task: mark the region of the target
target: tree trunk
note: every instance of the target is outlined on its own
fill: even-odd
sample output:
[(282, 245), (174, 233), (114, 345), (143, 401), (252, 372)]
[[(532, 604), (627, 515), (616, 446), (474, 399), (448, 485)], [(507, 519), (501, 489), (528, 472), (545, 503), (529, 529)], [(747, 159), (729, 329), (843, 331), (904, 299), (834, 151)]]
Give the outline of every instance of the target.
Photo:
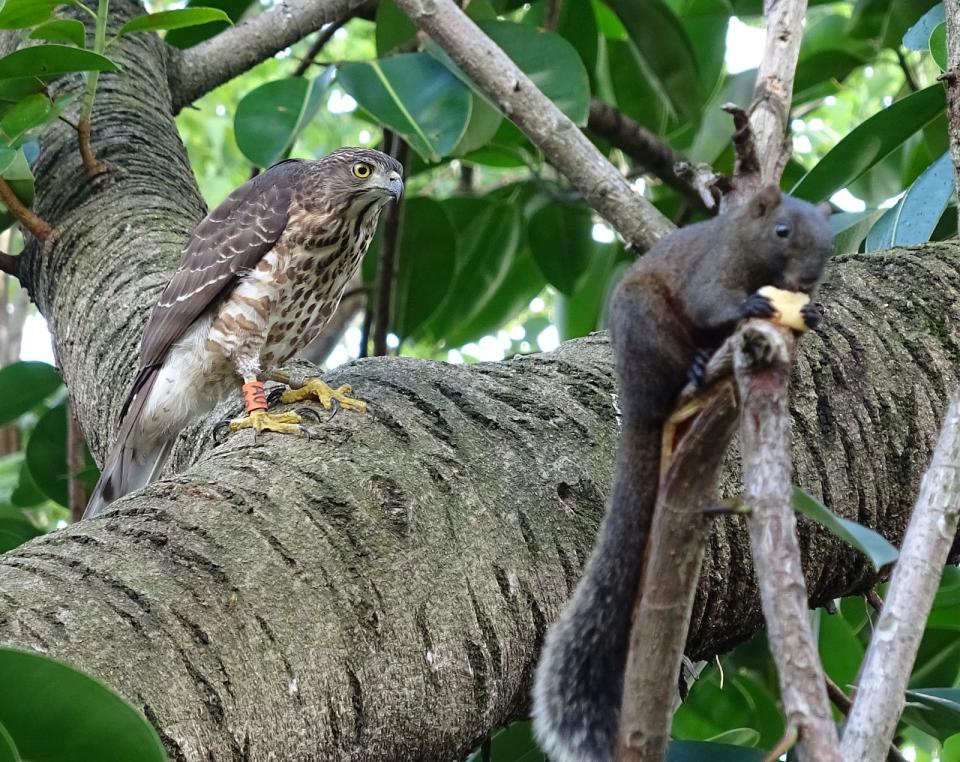
[[(334, 383), (350, 383), (372, 408), (366, 416), (344, 412), (312, 427), (312, 439), (238, 433), (216, 448), (208, 435), (217, 416), (183, 434), (171, 465), (179, 473), (117, 503), (117, 512), (52, 533), (0, 557), (0, 644), (41, 650), (101, 677), (139, 707), (159, 730), (172, 760), (299, 759), (448, 760), (466, 752), (493, 727), (525, 711), (530, 674), (545, 629), (570, 593), (589, 550), (611, 479), (617, 429), (612, 357), (605, 337), (597, 335), (565, 344), (555, 352), (466, 367), (399, 358), (362, 360), (332, 374)], [(152, 34), (137, 34), (111, 48), (124, 73), (102, 76), (93, 121), (94, 149), (112, 170), (90, 181), (82, 169), (75, 133), (60, 123), (45, 134), (38, 166), (38, 210), (59, 232), (45, 253), (33, 242), (24, 256), (28, 283), (53, 332), (57, 356), (91, 450), (102, 458), (115, 432), (117, 413), (135, 369), (136, 345), (144, 323), (203, 207), (171, 116), (164, 47)], [(960, 249), (949, 244), (836, 259), (821, 295), (826, 314), (825, 328), (802, 339), (793, 392), (795, 479), (837, 511), (900, 541), (960, 360)], [(717, 521), (705, 562), (687, 650), (695, 658), (707, 658), (757, 631), (760, 615), (744, 527), (734, 518)], [(876, 580), (866, 559), (801, 517), (806, 580), (814, 603), (864, 590)], [(137, 7), (127, 0), (113, 0), (113, 29)], [(736, 491), (732, 467), (726, 490)]]

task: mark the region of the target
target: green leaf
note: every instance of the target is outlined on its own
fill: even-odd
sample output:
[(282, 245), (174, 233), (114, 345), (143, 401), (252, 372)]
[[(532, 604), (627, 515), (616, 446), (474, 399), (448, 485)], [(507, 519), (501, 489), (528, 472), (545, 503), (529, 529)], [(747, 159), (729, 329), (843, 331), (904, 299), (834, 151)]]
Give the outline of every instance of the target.
[[(495, 762), (547, 762), (547, 758), (538, 748), (533, 736), (530, 720), (513, 723), (505, 728), (499, 730), (492, 736), (490, 744), (491, 751), (490, 758)], [(477, 750), (465, 762), (484, 762), (483, 750)]]
[(27, 443), (26, 450), (26, 461), (31, 477), (41, 492), (50, 499), (64, 506), (69, 506), (68, 491), (67, 443), (67, 417), (66, 404), (62, 403), (47, 411), (38, 421)]
[(583, 336), (602, 328), (605, 317), (604, 310), (610, 292), (629, 263), (617, 259), (623, 249), (618, 245), (593, 243), (593, 252), (591, 264), (585, 275), (579, 282), (571, 295), (558, 294), (555, 305), (555, 320), (562, 340)]
[(243, 154), (254, 164), (266, 168), (288, 155), (300, 133), (314, 117), (322, 104), (322, 98), (329, 88), (335, 73), (334, 67), (328, 67), (322, 75), (312, 80), (301, 77), (293, 77), (269, 81), (246, 94), (237, 106), (234, 121), (234, 130), (237, 144)]
[(7, 170), (16, 158), (18, 153), (16, 149), (6, 146), (0, 145), (0, 177)]
[(7, 110), (0, 122), (0, 137), (6, 144), (15, 148), (18, 147), (18, 141), (29, 130), (46, 122), (47, 117), (53, 106), (49, 98), (44, 94), (34, 94), (28, 96)]
[(691, 119), (699, 115), (701, 108), (701, 97), (708, 93), (701, 93), (695, 53), (682, 25), (666, 4), (660, 0), (649, 0), (640, 4), (632, 0), (607, 0), (607, 4), (615, 11), (629, 34), (637, 55), (650, 82), (675, 115)]
[(442, 303), (455, 272), (456, 233), (442, 205), (429, 197), (412, 197), (404, 201), (404, 213), (401, 239), (398, 252), (395, 284), (392, 328), (401, 339), (415, 334)]
[(822, 201), (851, 183), (921, 129), (945, 109), (944, 88), (939, 83), (923, 90), (910, 94), (866, 120), (847, 135), (814, 166), (791, 191), (792, 195), (814, 202)]
[(585, 125), (588, 115), (590, 94), (589, 81), (586, 70), (576, 49), (566, 40), (558, 34), (539, 30), (528, 25), (488, 19), (477, 24), (514, 62), (560, 110), (578, 125)]
[(20, 361), (0, 369), (0, 426), (7, 425), (25, 413), (30, 411), (62, 387), (63, 383), (59, 374), (53, 366), (46, 363), (33, 361)]
[(923, 172), (894, 206), (887, 210), (871, 230), (866, 239), (865, 251), (869, 252), (899, 246), (907, 246), (927, 242), (935, 229), (954, 192), (954, 174), (950, 153), (946, 152)]
[(819, 618), (818, 647), (824, 670), (837, 685), (844, 689), (855, 683), (864, 653), (864, 647), (857, 637), (853, 627), (843, 616), (823, 614)]
[(741, 747), (756, 747), (759, 741), (760, 735), (755, 729), (745, 728), (734, 728), (707, 739), (710, 743), (726, 744)]
[(81, 21), (74, 19), (55, 19), (39, 25), (28, 35), (29, 39), (36, 39), (67, 43), (81, 48), (85, 47), (85, 27)]
[(872, 530), (854, 522), (837, 516), (816, 499), (801, 489), (795, 487), (792, 496), (793, 509), (812, 519), (829, 531), (866, 555), (876, 571), (896, 561), (898, 554), (897, 549), (883, 537)]
[(119, 67), (108, 58), (88, 50), (79, 49), (69, 45), (43, 44), (19, 49), (0, 59), (0, 79), (11, 78), (34, 77), (47, 81), (66, 73), (88, 71), (118, 71)]
[(936, 27), (945, 22), (945, 9), (943, 3), (937, 3), (906, 31), (902, 39), (902, 45), (911, 50), (923, 51), (927, 50), (931, 33)]
[(858, 252), (861, 244), (874, 225), (885, 213), (885, 209), (868, 209), (861, 212), (844, 212), (831, 215), (830, 222), (834, 235), (833, 254), (846, 254)]
[(224, 11), (231, 22), (218, 21), (184, 28), (170, 30), (164, 37), (164, 41), (168, 44), (181, 49), (188, 48), (213, 36), (228, 27), (230, 22), (234, 23), (238, 21), (252, 4), (255, 0), (196, 0), (192, 0), (186, 4), (186, 8), (203, 7), (217, 8)]
[(24, 148), (20, 146), (13, 161), (0, 173), (14, 191), (17, 196), (25, 205), (30, 206), (33, 202), (35, 191), (35, 180), (24, 152)]
[(487, 102), (485, 98), (476, 93), (471, 94), (472, 103), (471, 116), (466, 128), (459, 142), (450, 153), (455, 156), (461, 156), (477, 150), (488, 144), (496, 135), (503, 120), (499, 111)]
[(904, 721), (942, 741), (952, 735), (960, 733), (960, 688), (927, 688), (920, 690), (907, 690), (906, 695), (907, 704), (902, 717)]
[(375, 14), (375, 37), (376, 49), (378, 56), (383, 57), (397, 52), (397, 50), (414, 44), (416, 39), (417, 27), (402, 10), (398, 8), (393, 0), (380, 0)]
[(0, 518), (0, 553), (4, 553), (44, 533), (35, 527), (21, 514), (20, 518), (5, 516)]
[(231, 23), (230, 17), (221, 9), (210, 7), (191, 7), (153, 13), (136, 17), (127, 22), (117, 33), (117, 37), (139, 32), (171, 30), (195, 26), (212, 22), (222, 22)]
[(533, 256), (548, 282), (563, 294), (571, 295), (591, 264), (597, 247), (592, 238), (592, 212), (584, 206), (551, 203), (544, 206), (530, 218), (527, 225), (528, 239)]
[(0, 762), (21, 762), (21, 758), (15, 744), (4, 726), (0, 723)]
[(700, 741), (688, 741), (672, 740), (668, 748), (667, 762), (702, 762), (706, 760), (713, 762), (762, 762), (766, 755), (764, 751), (747, 747)]
[(43, 82), (33, 77), (26, 77), (22, 78), (0, 79), (0, 109), (2, 109), (10, 104), (15, 104), (27, 96), (32, 94), (45, 92), (45, 86)]
[(37, 653), (0, 649), (0, 684), (17, 688), (0, 692), (0, 721), (14, 740), (23, 757), (33, 762), (89, 762), (93, 760), (136, 760), (140, 762), (165, 762), (166, 756), (158, 735), (145, 718), (110, 688), (73, 668)]
[(0, 9), (0, 29), (16, 29), (32, 27), (50, 19), (55, 8), (60, 5), (71, 4), (66, 0), (7, 0)]
[(30, 470), (24, 459), (19, 470), (17, 483), (10, 496), (10, 500), (13, 505), (20, 507), (31, 507), (36, 506), (46, 501), (47, 497), (39, 488), (34, 481), (30, 473)]
[(946, 24), (939, 24), (931, 33), (929, 40), (929, 50), (934, 60), (942, 72), (947, 70), (947, 39)]
[(363, 109), (404, 137), (413, 149), (425, 160), (436, 162), (451, 152), (464, 134), (471, 112), (471, 94), (467, 87), (443, 65), (426, 53), (410, 53), (377, 61), (344, 63), (339, 69), (338, 81)]

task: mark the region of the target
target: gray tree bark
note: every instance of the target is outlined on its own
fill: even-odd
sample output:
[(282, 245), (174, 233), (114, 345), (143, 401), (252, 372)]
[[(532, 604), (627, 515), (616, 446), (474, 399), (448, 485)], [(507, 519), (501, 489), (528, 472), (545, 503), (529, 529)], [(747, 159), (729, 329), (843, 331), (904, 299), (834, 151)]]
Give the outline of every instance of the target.
[[(47, 535), (0, 557), (0, 644), (41, 650), (101, 677), (137, 705), (158, 729), (172, 760), (449, 760), (466, 752), (493, 727), (525, 711), (530, 674), (544, 630), (571, 590), (589, 550), (609, 486), (617, 431), (612, 358), (604, 336), (569, 342), (553, 353), (467, 367), (396, 358), (360, 361), (332, 375), (371, 402), (368, 416), (345, 413), (314, 427), (311, 440), (241, 432), (215, 447), (208, 436), (213, 420), (182, 435), (171, 476), (117, 503), (117, 512)], [(74, 132), (60, 124), (44, 135), (38, 166), (38, 211), (59, 230), (45, 252), (33, 241), (24, 255), (24, 275), (54, 334), (57, 357), (91, 450), (102, 458), (114, 434), (119, 407), (134, 373), (138, 336), (188, 234), (204, 210), (173, 122), (164, 45), (143, 33), (115, 46), (124, 72), (102, 77), (93, 124), (95, 149), (113, 170), (90, 181), (83, 172)], [(803, 339), (792, 391), (795, 479), (838, 512), (899, 541), (933, 444), (960, 356), (960, 249), (950, 244), (836, 259), (822, 293), (827, 319), (824, 329)], [(693, 658), (710, 657), (757, 631), (760, 615), (745, 529), (736, 518), (718, 521), (707, 551), (687, 649)], [(866, 560), (801, 517), (804, 570), (813, 604), (867, 589), (876, 579)], [(130, 0), (114, 0), (112, 27), (137, 9)]]

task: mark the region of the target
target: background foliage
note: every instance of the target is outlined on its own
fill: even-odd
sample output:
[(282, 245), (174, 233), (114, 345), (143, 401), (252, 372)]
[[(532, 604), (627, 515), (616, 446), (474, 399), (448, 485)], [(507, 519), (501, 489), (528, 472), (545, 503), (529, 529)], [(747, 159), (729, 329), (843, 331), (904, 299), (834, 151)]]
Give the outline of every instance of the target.
[[(177, 122), (201, 190), (212, 207), (255, 171), (285, 157), (317, 157), (340, 145), (382, 146), (387, 129), (411, 146), (390, 317), (391, 347), (399, 353), (460, 362), (552, 348), (560, 341), (603, 328), (608, 290), (633, 257), (528, 140), (481, 95), (438, 47), (424, 40), (391, 0), (379, 0), (367, 18), (354, 18), (334, 33), (315, 60), (303, 60), (313, 40), (303, 41), (182, 110)], [(792, 131), (794, 155), (783, 179), (784, 188), (813, 202), (832, 201), (837, 254), (955, 237), (956, 212), (942, 87), (937, 79), (945, 62), (944, 7), (933, 0), (812, 0), (794, 90)], [(591, 99), (614, 106), (692, 161), (731, 170), (730, 122), (719, 106), (729, 101), (748, 105), (759, 54), (761, 0), (535, 0), (469, 0), (465, 10), (594, 141), (657, 207), (678, 224), (693, 222), (705, 214), (684, 195), (644, 172), (643, 158), (617, 147), (589, 121)], [(95, 80), (94, 71), (112, 71), (108, 37), (100, 45), (78, 22), (92, 12), (73, 1), (8, 0), (0, 9), (0, 29), (14, 29), (39, 44), (0, 59), (0, 174), (27, 204), (34, 195), (31, 167), (43, 130), (56, 119), (74, 120), (78, 104), (59, 87), (61, 74)], [(53, 367), (21, 362), (0, 371), (0, 423), (17, 427), (23, 446), (0, 456), (0, 552), (67, 520), (67, 413), (64, 390)], [(671, 759), (759, 760), (784, 732), (775, 676), (761, 635), (703, 668), (675, 719)], [(906, 760), (960, 760), (960, 574), (948, 568), (922, 644), (897, 745)], [(185, 8), (160, 1), (121, 33), (165, 31), (168, 43), (189, 48), (240, 18), (269, 8), (270, 0), (202, 0)], [(845, 691), (854, 682), (875, 615), (861, 599), (846, 599), (835, 613), (814, 612), (822, 657), (831, 679)], [(471, 760), (540, 760), (525, 722), (498, 732)], [(854, 527), (838, 528), (881, 565), (889, 549)], [(373, 311), (381, 235), (363, 264), (363, 282)], [(361, 352), (359, 318), (329, 360), (340, 362)], [(0, 759), (13, 759), (2, 728), (11, 719), (0, 702)], [(830, 522), (816, 505), (804, 504), (804, 512)], [(80, 479), (96, 478), (88, 455)], [(14, 254), (21, 242), (6, 235)]]

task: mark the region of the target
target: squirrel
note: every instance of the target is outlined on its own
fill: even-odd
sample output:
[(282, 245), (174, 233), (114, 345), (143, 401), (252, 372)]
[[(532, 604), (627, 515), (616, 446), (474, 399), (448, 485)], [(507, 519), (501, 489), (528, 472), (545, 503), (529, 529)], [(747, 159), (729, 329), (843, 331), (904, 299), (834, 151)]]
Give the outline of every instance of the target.
[[(746, 317), (772, 317), (776, 311), (769, 298), (756, 292), (766, 286), (813, 295), (832, 247), (832, 232), (822, 209), (783, 194), (776, 185), (765, 186), (743, 204), (709, 220), (679, 229), (659, 241), (628, 270), (611, 297), (609, 323), (616, 360), (622, 420), (612, 495), (593, 550), (577, 588), (556, 623), (548, 631), (533, 683), (533, 722), (537, 740), (553, 762), (608, 762), (614, 758), (632, 614), (658, 487), (662, 430), (687, 382), (702, 384), (707, 359)], [(800, 312), (807, 327), (815, 328), (821, 316), (810, 302)]]

